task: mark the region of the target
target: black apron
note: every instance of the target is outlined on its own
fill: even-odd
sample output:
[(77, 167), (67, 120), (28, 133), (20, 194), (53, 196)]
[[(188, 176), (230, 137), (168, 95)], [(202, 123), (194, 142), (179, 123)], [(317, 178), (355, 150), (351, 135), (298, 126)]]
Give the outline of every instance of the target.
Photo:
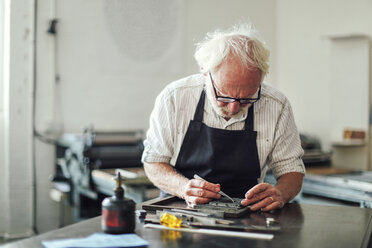
[(252, 187), (256, 185), (260, 176), (261, 172), (256, 142), (257, 132), (253, 131), (254, 119), (253, 105), (249, 108), (248, 115), (245, 121), (245, 126), (244, 130), (230, 130), (218, 129), (209, 127), (203, 123), (203, 119), (205, 99), (205, 91), (203, 90), (198, 103), (194, 116), (194, 120), (191, 120), (180, 150), (175, 166), (176, 170), (189, 179), (193, 178), (194, 174), (197, 174), (206, 180), (213, 183), (220, 183), (222, 191), (233, 197), (244, 198), (245, 193)]

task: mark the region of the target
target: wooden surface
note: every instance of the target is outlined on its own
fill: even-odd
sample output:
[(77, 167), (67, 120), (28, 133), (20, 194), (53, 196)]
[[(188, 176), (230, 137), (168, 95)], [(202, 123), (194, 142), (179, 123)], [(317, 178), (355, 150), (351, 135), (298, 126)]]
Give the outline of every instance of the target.
[(310, 167), (305, 169), (307, 174), (318, 175), (331, 175), (344, 174), (351, 173), (354, 171), (350, 169), (337, 168), (333, 167)]
[[(102, 169), (100, 170), (93, 170), (92, 172), (92, 176), (93, 180), (96, 179), (100, 179), (104, 180), (110, 185), (116, 185), (116, 183), (114, 179), (116, 175), (115, 173), (115, 169)], [(123, 178), (123, 182), (121, 182), (125, 185), (153, 185), (145, 175), (139, 174), (141, 176), (139, 176), (135, 178), (131, 178), (121, 177)], [(95, 183), (99, 183), (101, 181), (99, 181)]]
[[(268, 241), (251, 239), (235, 238), (206, 235), (149, 229), (145, 229), (142, 223), (137, 222), (136, 233), (150, 243), (149, 247), (233, 247), (279, 247), (284, 248), (297, 247), (307, 247), (311, 248), (328, 247), (346, 248), (355, 247), (372, 247), (372, 244), (370, 240), (372, 228), (372, 209), (365, 209), (354, 207), (338, 207), (311, 205), (303, 205), (291, 203), (285, 206), (285, 208), (274, 213), (253, 213), (242, 218), (242, 223), (262, 222), (267, 217), (274, 217), (281, 227), (281, 231), (272, 233), (275, 235), (273, 240)], [(84, 237), (96, 232), (101, 232), (100, 223), (100, 216), (92, 219), (85, 221), (24, 240), (8, 244), (4, 247), (10, 248), (21, 247), (42, 247), (41, 241), (77, 237)]]

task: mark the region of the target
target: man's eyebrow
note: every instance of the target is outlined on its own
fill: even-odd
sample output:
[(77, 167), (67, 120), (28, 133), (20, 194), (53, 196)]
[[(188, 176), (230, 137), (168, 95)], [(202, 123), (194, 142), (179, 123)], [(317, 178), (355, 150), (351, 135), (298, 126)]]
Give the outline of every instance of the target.
[[(258, 90), (259, 92), (260, 87), (258, 87), (255, 92), (251, 95), (246, 97), (241, 97), (244, 98), (253, 98), (258, 95)], [(229, 96), (221, 92), (216, 86), (215, 84), (216, 91), (217, 90), (221, 95), (221, 96), (226, 97), (235, 98), (230, 96)]]

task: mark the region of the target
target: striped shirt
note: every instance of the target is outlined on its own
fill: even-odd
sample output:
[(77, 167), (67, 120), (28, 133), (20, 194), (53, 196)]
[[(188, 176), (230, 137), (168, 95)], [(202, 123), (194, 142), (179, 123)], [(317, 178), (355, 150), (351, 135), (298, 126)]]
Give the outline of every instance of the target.
[[(257, 145), (259, 158), (261, 169), (261, 176), (258, 180), (259, 183), (263, 181), (268, 169), (271, 169), (275, 177), (277, 178), (284, 174), (291, 172), (299, 172), (305, 174), (305, 168), (301, 158), (303, 154), (297, 128), (295, 124), (293, 113), (290, 104), (285, 96), (277, 90), (265, 83), (262, 83), (261, 98), (254, 105), (254, 130), (257, 131)], [(142, 162), (160, 162), (167, 163), (174, 166), (176, 162), (180, 149), (190, 121), (194, 117), (194, 113), (202, 91), (207, 82), (205, 78), (202, 74), (196, 74), (176, 81), (168, 85), (157, 97), (154, 108), (150, 117), (150, 126), (144, 144), (144, 150), (142, 158)], [(243, 130), (247, 113), (239, 117), (226, 120), (215, 112), (210, 102), (206, 98), (204, 110), (203, 122), (210, 127), (228, 130)]]

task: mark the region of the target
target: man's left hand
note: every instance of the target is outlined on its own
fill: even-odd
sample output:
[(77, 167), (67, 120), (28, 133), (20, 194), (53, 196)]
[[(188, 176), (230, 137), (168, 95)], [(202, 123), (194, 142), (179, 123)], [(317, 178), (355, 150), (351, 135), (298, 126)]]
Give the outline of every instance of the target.
[(267, 183), (262, 183), (255, 186), (248, 191), (245, 195), (245, 199), (241, 201), (241, 204), (245, 206), (256, 203), (250, 207), (252, 211), (256, 211), (260, 209), (263, 211), (270, 211), (276, 209), (282, 208), (285, 204), (282, 194), (277, 188)]

